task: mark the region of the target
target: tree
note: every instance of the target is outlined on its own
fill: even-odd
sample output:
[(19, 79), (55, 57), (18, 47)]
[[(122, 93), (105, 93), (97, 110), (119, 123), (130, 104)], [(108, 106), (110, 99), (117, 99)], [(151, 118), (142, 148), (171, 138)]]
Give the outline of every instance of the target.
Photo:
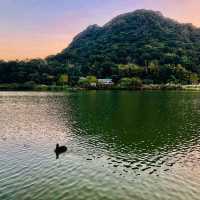
[(57, 82), (59, 84), (57, 85), (62, 85), (63, 86), (68, 84), (69, 80), (69, 78), (67, 74), (64, 74), (60, 75), (60, 76)]
[(81, 87), (85, 87), (86, 88), (90, 86), (90, 83), (88, 79), (86, 78), (81, 78), (80, 80), (79, 78), (78, 85)]
[(129, 78), (125, 77), (127, 78), (122, 78), (120, 81), (120, 86), (123, 88), (130, 88), (137, 89), (141, 87), (142, 86), (142, 82), (140, 78), (136, 77)]
[(193, 84), (198, 84), (200, 79), (199, 80), (199, 76), (197, 74), (191, 73), (190, 76), (190, 83)]
[(95, 83), (97, 83), (97, 79), (96, 76), (87, 76), (86, 78), (90, 84)]

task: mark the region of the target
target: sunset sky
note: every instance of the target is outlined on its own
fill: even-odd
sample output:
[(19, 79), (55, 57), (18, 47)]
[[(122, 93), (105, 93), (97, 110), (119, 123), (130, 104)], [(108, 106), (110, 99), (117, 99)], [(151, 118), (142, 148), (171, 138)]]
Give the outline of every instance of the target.
[(151, 9), (161, 11), (164, 15), (182, 22), (190, 22), (200, 27), (200, 16), (199, 12), (200, 8), (200, 0), (0, 0), (0, 59), (10, 60), (11, 59), (21, 59), (37, 57), (42, 57), (59, 52), (69, 44), (75, 35), (84, 29), (89, 25), (94, 24), (102, 25), (107, 22), (112, 18), (119, 14), (140, 9)]

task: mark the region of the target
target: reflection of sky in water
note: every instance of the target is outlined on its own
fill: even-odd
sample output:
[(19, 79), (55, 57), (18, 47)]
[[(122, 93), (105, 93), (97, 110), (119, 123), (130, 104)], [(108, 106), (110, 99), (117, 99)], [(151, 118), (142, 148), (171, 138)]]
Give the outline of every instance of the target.
[[(37, 140), (44, 140), (45, 143), (51, 140), (54, 140), (55, 135), (57, 140), (59, 136), (62, 142), (64, 133), (70, 133), (70, 126), (66, 127), (61, 117), (61, 113), (59, 109), (59, 105), (57, 103), (57, 97), (51, 96), (35, 96), (35, 93), (28, 95), (25, 92), (25, 96), (3, 96), (1, 99), (1, 113), (0, 117), (1, 125), (1, 132), (4, 136), (4, 140), (11, 138), (11, 144), (14, 138), (14, 143), (17, 142), (21, 143), (22, 141), (26, 142), (26, 140), (31, 141), (37, 145)], [(67, 121), (67, 118), (64, 119)]]
[[(34, 199), (40, 198), (44, 199), (69, 197), (65, 199), (87, 199), (95, 195), (100, 200), (107, 195), (114, 199), (131, 199), (135, 198), (150, 199), (179, 199), (188, 199), (189, 195), (198, 200), (199, 194), (198, 188), (200, 175), (199, 171), (200, 157), (199, 132), (200, 126), (198, 122), (200, 112), (199, 93), (169, 92), (93, 92), (81, 92), (68, 94), (52, 93), (36, 93), (6, 92), (0, 94), (0, 122), (1, 126), (0, 133), (0, 197), (4, 199), (26, 199), (30, 196)], [(56, 160), (53, 151), (57, 142), (68, 145), (69, 151)], [(80, 191), (78, 195), (76, 191)]]

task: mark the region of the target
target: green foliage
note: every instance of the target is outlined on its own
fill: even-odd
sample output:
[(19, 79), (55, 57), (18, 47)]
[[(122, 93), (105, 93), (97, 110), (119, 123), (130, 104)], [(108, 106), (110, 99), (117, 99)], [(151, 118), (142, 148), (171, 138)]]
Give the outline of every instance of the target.
[(133, 64), (128, 63), (130, 64), (119, 64), (118, 67), (120, 76), (125, 77), (140, 76), (144, 73), (144, 68), (141, 67), (136, 64), (132, 63)]
[(27, 81), (29, 82), (25, 82), (23, 85), (24, 89), (29, 90), (33, 90), (35, 86), (35, 82), (33, 81)]
[(131, 78), (122, 78), (120, 81), (120, 86), (123, 87), (131, 87), (132, 85), (132, 83)]
[(11, 61), (5, 62), (7, 61), (1, 61), (0, 64), (0, 83), (16, 83), (23, 84), (33, 82), (36, 84), (40, 84), (49, 85), (55, 84), (61, 76), (62, 74), (66, 74), (70, 71), (68, 67), (64, 64), (56, 62), (58, 61), (53, 61), (47, 62), (46, 60), (38, 59), (32, 59), (34, 60), (16, 61)]
[(79, 79), (78, 84), (79, 86), (84, 87), (89, 87), (93, 85), (91, 84), (96, 84), (97, 82), (97, 78), (94, 76), (88, 76), (85, 78), (83, 77)]
[(97, 78), (94, 76), (87, 76), (86, 79), (87, 79), (89, 83), (97, 83)]
[(142, 86), (142, 82), (140, 78), (136, 77), (129, 78), (125, 77), (127, 78), (122, 78), (120, 81), (120, 86), (123, 88), (140, 88)]
[(62, 74), (59, 76), (58, 83), (57, 81), (58, 85), (67, 85), (69, 81), (69, 78), (67, 74)]
[(196, 74), (190, 74), (190, 83), (193, 84), (198, 84), (199, 80), (199, 76)]
[(48, 91), (49, 89), (47, 85), (41, 84), (43, 85), (38, 85), (34, 87), (34, 90), (39, 91)]
[(78, 85), (82, 87), (89, 87), (90, 85), (90, 83), (88, 79), (86, 78), (82, 79), (81, 78), (78, 82)]

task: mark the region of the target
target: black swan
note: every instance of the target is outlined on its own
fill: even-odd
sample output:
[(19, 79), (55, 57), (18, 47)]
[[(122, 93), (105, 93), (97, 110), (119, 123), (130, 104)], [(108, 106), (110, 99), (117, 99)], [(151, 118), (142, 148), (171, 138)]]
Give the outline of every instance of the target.
[(65, 146), (59, 146), (59, 144), (57, 144), (56, 147), (55, 151), (57, 159), (59, 156), (59, 154), (61, 154), (67, 151), (67, 147)]

